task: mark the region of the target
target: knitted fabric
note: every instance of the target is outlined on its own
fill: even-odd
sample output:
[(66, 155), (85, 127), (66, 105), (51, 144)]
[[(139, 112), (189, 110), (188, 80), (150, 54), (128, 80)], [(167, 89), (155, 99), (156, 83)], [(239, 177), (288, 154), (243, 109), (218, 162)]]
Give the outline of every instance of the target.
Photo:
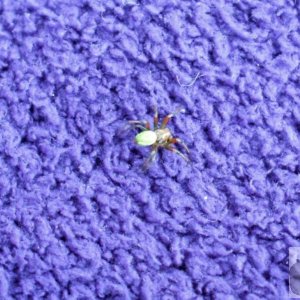
[[(0, 5), (0, 299), (58, 299), (179, 300), (214, 299), (288, 299), (288, 247), (299, 246), (300, 202), (300, 96), (299, 58), (300, 39), (299, 24), (300, 2), (290, 0), (244, 1), (208, 0), (197, 1), (167, 0), (48, 0), (1, 0)], [(158, 104), (159, 119), (181, 107), (187, 111), (177, 115), (167, 124), (173, 135), (182, 139), (189, 146), (191, 163), (187, 163), (179, 156), (161, 148), (156, 159), (147, 172), (141, 171), (141, 166), (150, 153), (150, 147), (140, 147), (133, 142), (138, 130), (122, 130), (129, 120), (153, 120), (154, 104)]]

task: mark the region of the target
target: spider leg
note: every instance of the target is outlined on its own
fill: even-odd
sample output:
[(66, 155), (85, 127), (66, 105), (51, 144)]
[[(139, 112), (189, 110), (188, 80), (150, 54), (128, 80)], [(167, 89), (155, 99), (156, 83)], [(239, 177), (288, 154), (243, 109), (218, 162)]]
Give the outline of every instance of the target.
[(188, 162), (190, 162), (189, 158), (177, 149), (171, 146), (172, 145), (168, 145), (164, 147), (166, 148), (166, 149), (174, 153), (179, 155), (180, 156), (185, 160)]
[(154, 108), (154, 129), (155, 131), (158, 127), (158, 114), (157, 105), (155, 105)]
[(145, 130), (150, 130), (150, 123), (147, 121), (141, 121), (131, 120), (127, 122), (132, 126), (141, 127), (141, 125), (144, 129)]
[(143, 121), (135, 121), (131, 120), (133, 121), (128, 121), (123, 127), (119, 128), (118, 133), (122, 136), (129, 130), (131, 129), (138, 128), (144, 131), (149, 130), (150, 127), (149, 122)]
[(170, 119), (179, 113), (184, 112), (185, 112), (185, 109), (180, 108), (178, 109), (174, 112), (170, 114), (167, 115), (163, 120), (162, 124), (160, 128), (163, 129), (165, 128)]
[(127, 124), (120, 129), (120, 133), (122, 133), (122, 134), (131, 129), (138, 128), (144, 131), (149, 129), (147, 129), (147, 128), (139, 124)]
[(156, 156), (158, 147), (153, 145), (152, 150), (149, 156), (145, 161), (142, 168), (144, 172), (145, 171), (146, 171), (154, 160)]
[(187, 146), (181, 139), (177, 138), (171, 138), (169, 141), (170, 144), (177, 144), (175, 143), (181, 144), (188, 153), (190, 152), (188, 147)]

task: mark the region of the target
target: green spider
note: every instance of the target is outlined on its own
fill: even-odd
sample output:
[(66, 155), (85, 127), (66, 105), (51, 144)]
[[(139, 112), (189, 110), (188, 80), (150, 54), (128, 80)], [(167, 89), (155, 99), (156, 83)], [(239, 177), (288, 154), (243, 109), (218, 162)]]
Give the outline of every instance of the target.
[(162, 147), (170, 151), (179, 155), (184, 159), (189, 162), (189, 158), (173, 146), (174, 144), (178, 143), (182, 145), (189, 154), (189, 150), (186, 145), (181, 139), (173, 137), (170, 130), (166, 127), (170, 119), (180, 112), (185, 112), (185, 109), (178, 109), (174, 112), (168, 115), (164, 118), (160, 127), (158, 127), (158, 112), (155, 106), (154, 121), (154, 128), (155, 129), (151, 130), (149, 121), (138, 121), (132, 120), (128, 122), (131, 127), (142, 129), (142, 132), (138, 133), (135, 137), (135, 143), (141, 146), (151, 146), (151, 152), (148, 158), (144, 163), (143, 170), (147, 170), (152, 162), (153, 162), (156, 156), (158, 149)]

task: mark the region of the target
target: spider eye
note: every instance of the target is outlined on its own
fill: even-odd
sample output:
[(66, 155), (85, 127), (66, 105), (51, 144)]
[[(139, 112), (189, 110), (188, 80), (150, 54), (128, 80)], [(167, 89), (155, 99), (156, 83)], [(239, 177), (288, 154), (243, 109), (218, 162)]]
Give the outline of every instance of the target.
[(144, 131), (136, 135), (135, 140), (137, 144), (143, 146), (147, 146), (151, 145), (155, 143), (157, 139), (157, 136), (155, 132), (150, 130), (146, 130), (148, 131)]

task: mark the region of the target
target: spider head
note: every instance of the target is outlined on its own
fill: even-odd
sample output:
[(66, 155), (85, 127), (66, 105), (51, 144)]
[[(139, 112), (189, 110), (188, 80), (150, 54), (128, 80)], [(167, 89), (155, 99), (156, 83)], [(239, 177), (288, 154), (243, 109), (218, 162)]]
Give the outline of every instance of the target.
[(141, 132), (135, 136), (135, 141), (138, 145), (143, 146), (149, 146), (154, 144), (157, 140), (157, 136), (155, 132), (150, 130), (146, 130)]

